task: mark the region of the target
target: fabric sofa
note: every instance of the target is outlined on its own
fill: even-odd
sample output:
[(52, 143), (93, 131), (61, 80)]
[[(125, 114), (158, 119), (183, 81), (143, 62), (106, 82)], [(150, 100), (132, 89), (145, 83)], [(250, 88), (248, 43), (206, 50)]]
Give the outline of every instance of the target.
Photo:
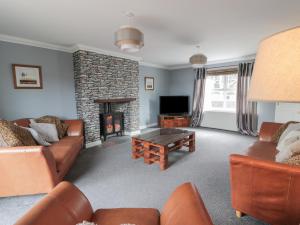
[(161, 214), (157, 209), (151, 208), (128, 208), (106, 209), (99, 209), (94, 212), (93, 211), (90, 203), (83, 193), (76, 187), (70, 183), (66, 182), (62, 182), (58, 185), (18, 221), (15, 225), (73, 225), (81, 222), (84, 220), (93, 222), (99, 225), (116, 225), (125, 224), (148, 225), (212, 225), (211, 219), (197, 190), (197, 188), (190, 183), (186, 183), (178, 187), (166, 203)]
[(272, 142), (272, 137), (282, 124), (276, 123), (265, 123), (262, 124), (259, 136), (259, 140), (249, 147), (246, 155), (237, 155), (235, 154), (230, 156), (231, 187), (232, 207), (236, 210), (237, 216), (241, 216), (247, 214), (273, 225), (300, 225), (300, 167), (275, 162), (275, 156), (277, 153), (276, 144)]
[[(60, 141), (48, 147), (40, 146), (27, 146), (4, 148), (0, 148), (0, 168), (1, 174), (0, 193), (0, 197), (8, 196), (25, 195), (43, 193), (47, 193), (57, 185), (62, 180), (69, 170), (83, 146), (84, 141), (83, 132), (83, 120), (65, 120), (64, 122), (68, 124), (67, 136), (63, 137)], [(15, 121), (18, 125), (27, 127), (29, 124), (29, 119), (21, 119)]]

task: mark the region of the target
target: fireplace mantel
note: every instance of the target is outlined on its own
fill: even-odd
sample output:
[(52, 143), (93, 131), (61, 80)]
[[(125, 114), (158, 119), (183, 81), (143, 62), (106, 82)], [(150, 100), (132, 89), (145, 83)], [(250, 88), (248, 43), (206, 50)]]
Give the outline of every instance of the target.
[(94, 102), (99, 104), (110, 103), (127, 103), (133, 101), (137, 100), (135, 99), (137, 98), (111, 98), (109, 99), (98, 99), (94, 100)]
[(104, 113), (111, 113), (112, 109), (111, 111), (111, 104), (114, 103), (118, 104), (119, 103), (128, 103), (136, 100), (136, 98), (112, 98), (110, 99), (98, 99), (94, 100), (95, 103), (100, 104), (104, 104)]

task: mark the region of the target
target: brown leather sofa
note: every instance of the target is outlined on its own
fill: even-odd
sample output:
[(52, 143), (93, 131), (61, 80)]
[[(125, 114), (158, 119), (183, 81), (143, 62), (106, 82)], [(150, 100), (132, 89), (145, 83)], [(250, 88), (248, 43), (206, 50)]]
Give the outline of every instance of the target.
[(259, 140), (249, 147), (246, 155), (237, 155), (235, 154), (230, 156), (231, 185), (232, 205), (236, 212), (237, 216), (241, 216), (247, 214), (273, 225), (300, 225), (300, 167), (275, 162), (275, 156), (277, 153), (276, 144), (271, 141), (273, 135), (279, 128), (282, 125), (278, 123), (265, 123), (262, 124), (259, 136)]
[(148, 225), (212, 225), (211, 219), (197, 190), (197, 188), (190, 183), (186, 183), (178, 187), (166, 203), (161, 214), (157, 209), (151, 208), (127, 208), (105, 209), (99, 209), (94, 212), (93, 211), (90, 203), (83, 193), (76, 187), (70, 183), (66, 182), (62, 182), (48, 194), (18, 221), (15, 225), (74, 225), (83, 221), (84, 220), (93, 222), (99, 225), (116, 225), (125, 224)]
[[(83, 134), (83, 120), (65, 120), (64, 122), (68, 124), (67, 136), (63, 138), (58, 142), (48, 147), (40, 146), (33, 146), (4, 148), (0, 148), (0, 169), (1, 173), (0, 192), (0, 197), (44, 193), (46, 193), (53, 189), (65, 176), (72, 165), (83, 146), (84, 141)], [(29, 125), (29, 119), (21, 119), (15, 121), (18, 125), (25, 126)]]

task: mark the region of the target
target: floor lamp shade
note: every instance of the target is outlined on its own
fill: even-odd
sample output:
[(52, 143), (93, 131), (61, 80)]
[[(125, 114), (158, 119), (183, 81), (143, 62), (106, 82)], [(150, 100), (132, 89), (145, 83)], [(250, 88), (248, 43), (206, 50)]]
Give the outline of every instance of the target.
[(251, 101), (262, 101), (285, 102), (300, 102), (300, 27), (296, 27), (273, 35), (263, 40), (260, 44), (256, 58), (252, 77), (250, 87), (248, 94), (248, 99)]

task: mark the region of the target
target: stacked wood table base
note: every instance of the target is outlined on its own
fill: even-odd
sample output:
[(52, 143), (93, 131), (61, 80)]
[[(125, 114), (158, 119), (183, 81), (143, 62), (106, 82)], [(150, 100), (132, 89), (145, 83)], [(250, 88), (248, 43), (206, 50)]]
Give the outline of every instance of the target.
[(191, 131), (182, 130), (176, 129), (159, 129), (159, 130), (136, 136), (132, 138), (132, 158), (135, 159), (143, 157), (146, 164), (159, 163), (161, 171), (167, 169), (168, 165), (168, 153), (175, 150), (179, 150), (183, 147), (187, 147), (190, 153), (191, 152), (195, 151), (195, 133)]

